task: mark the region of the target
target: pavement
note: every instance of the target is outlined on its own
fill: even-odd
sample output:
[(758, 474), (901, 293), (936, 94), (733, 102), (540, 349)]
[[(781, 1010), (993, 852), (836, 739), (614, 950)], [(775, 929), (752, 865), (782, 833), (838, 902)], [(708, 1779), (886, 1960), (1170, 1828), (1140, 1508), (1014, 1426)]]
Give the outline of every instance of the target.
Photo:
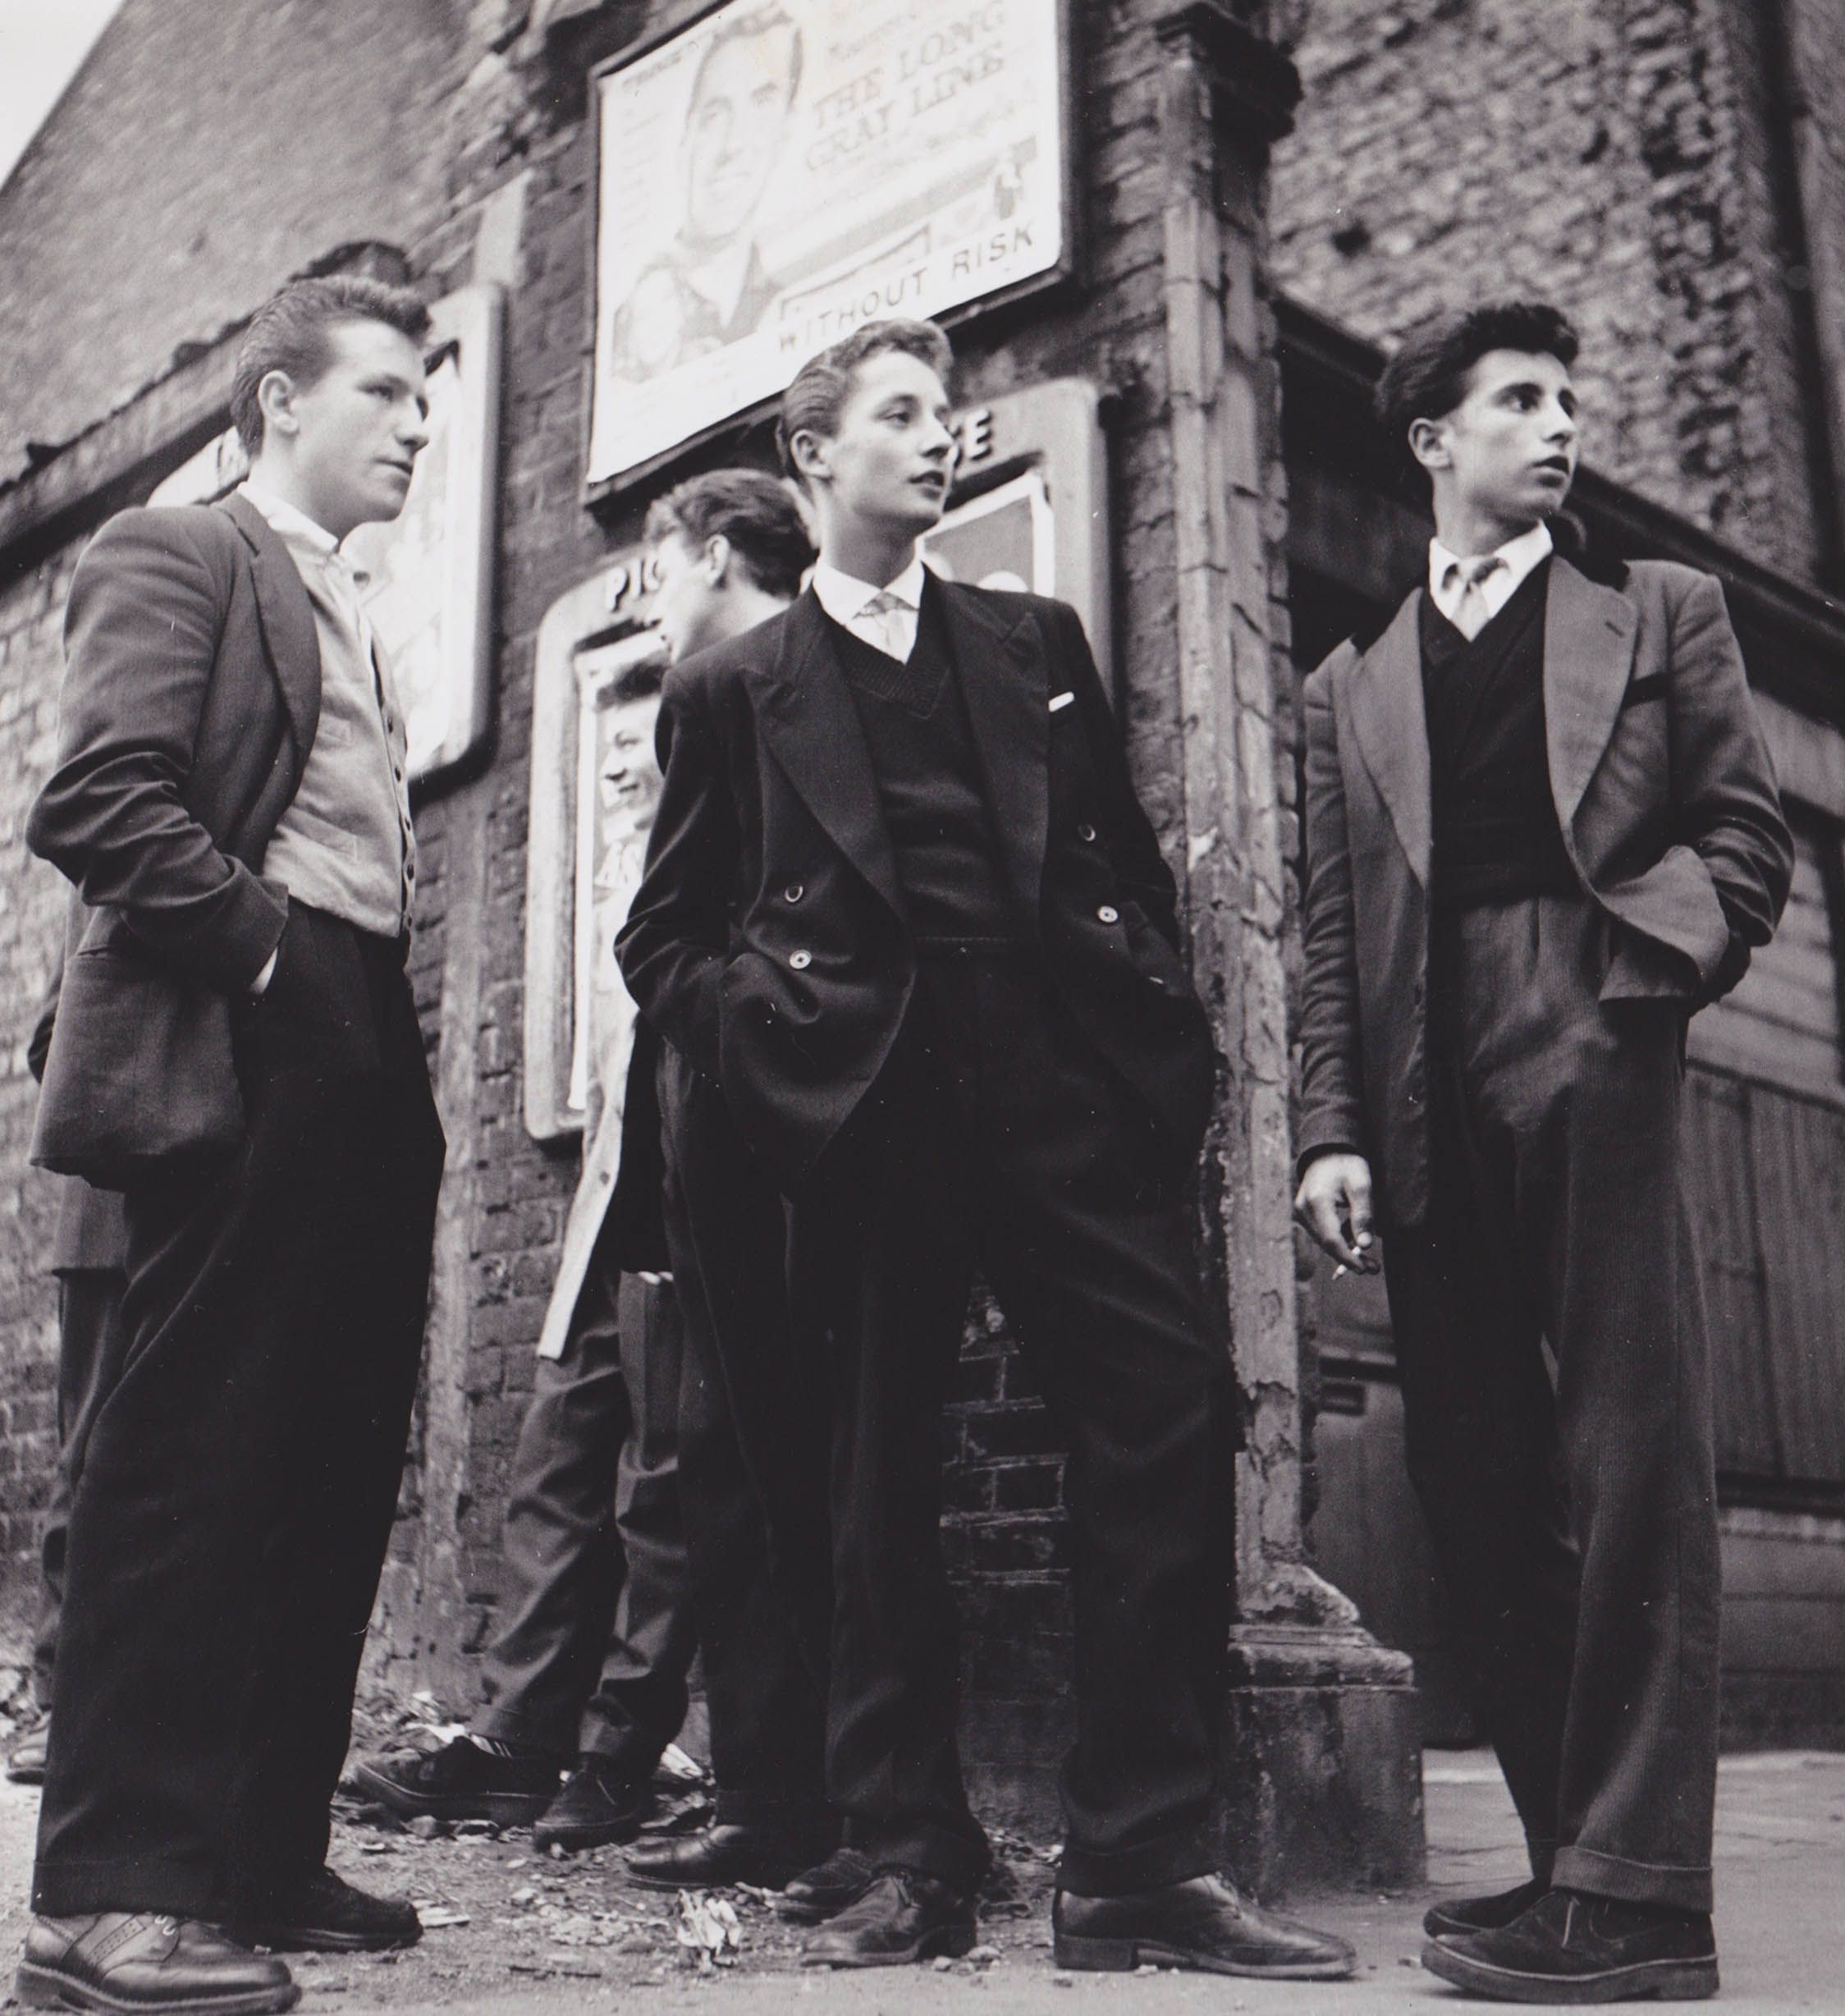
[[(553, 2016), (641, 2009), (653, 2016), (912, 2016), (964, 2009), (969, 2016), (1175, 2016), (1246, 2011), (1252, 2016), (1356, 2016), (1480, 2007), (1420, 1971), (1421, 1915), (1432, 1898), (1504, 1888), (1526, 1874), (1510, 1804), (1490, 1755), (1431, 1752), (1425, 1765), (1430, 1882), (1412, 1892), (1295, 1899), (1293, 1913), (1347, 1937), (1362, 1956), (1357, 1979), (1331, 1986), (1271, 1984), (1188, 1974), (1073, 1975), (1055, 1971), (1049, 1956), (1048, 1869), (1041, 1852), (1013, 1844), (1014, 1895), (988, 1907), (976, 1957), (950, 1965), (845, 1976), (800, 1971), (798, 1938), (758, 1896), (729, 1892), (738, 1943), (722, 1964), (700, 1968), (694, 1940), (724, 1924), (706, 1900), (642, 1893), (625, 1881), (618, 1852), (550, 1863), (517, 1836), (421, 1840), (342, 1817), (332, 1858), (361, 1882), (416, 1895), (429, 1928), (419, 1946), (402, 1955), (297, 1960), (304, 2012), (390, 2010), (391, 2016)], [(1780, 1752), (1727, 1757), (1720, 1768), (1717, 1825), (1718, 1933), (1725, 2009), (1739, 2016), (1845, 2010), (1845, 1753)], [(16, 1952), (22, 1932), (37, 1794), (0, 1782), (0, 1955)]]

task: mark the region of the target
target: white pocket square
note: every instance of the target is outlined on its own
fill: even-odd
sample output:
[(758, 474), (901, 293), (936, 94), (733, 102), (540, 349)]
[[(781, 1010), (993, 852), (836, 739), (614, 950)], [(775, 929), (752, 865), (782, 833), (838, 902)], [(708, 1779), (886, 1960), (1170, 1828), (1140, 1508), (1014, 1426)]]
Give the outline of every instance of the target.
[(1073, 703), (1075, 697), (1073, 691), (1065, 691), (1051, 697), (1049, 702), (1049, 712), (1055, 712)]

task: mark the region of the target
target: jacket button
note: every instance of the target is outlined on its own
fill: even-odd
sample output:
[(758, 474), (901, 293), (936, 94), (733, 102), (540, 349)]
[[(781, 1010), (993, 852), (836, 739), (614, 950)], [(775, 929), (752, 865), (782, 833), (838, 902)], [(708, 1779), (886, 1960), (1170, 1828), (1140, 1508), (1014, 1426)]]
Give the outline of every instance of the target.
[(805, 894), (804, 885), (798, 882), (792, 882), (786, 886), (783, 892), (784, 900), (790, 904), (795, 904), (802, 900)]
[(1106, 925), (1112, 925), (1119, 921), (1119, 913), (1115, 905), (1105, 904), (1097, 908), (1096, 915), (1098, 919)]
[(805, 950), (799, 950), (790, 955), (789, 964), (794, 970), (805, 970), (812, 963), (812, 954)]
[(1096, 838), (1096, 830), (1093, 825), (1087, 822), (1080, 822), (1076, 830), (1079, 840), (1087, 844), (1094, 842)]

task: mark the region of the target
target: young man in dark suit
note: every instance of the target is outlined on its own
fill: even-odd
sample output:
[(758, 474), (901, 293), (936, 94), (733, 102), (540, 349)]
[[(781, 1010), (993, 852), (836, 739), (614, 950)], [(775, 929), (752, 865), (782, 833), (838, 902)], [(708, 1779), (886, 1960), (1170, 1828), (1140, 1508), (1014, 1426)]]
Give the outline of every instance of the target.
[(1174, 882), (1129, 781), (1120, 738), (1076, 615), (1058, 602), (939, 582), (918, 563), (916, 543), (942, 515), (953, 467), (945, 338), (932, 323), (872, 323), (804, 365), (782, 402), (782, 451), (814, 505), (822, 553), (810, 589), (785, 616), (673, 669), (660, 717), (665, 785), (645, 876), (617, 950), (636, 1001), (687, 1065), (719, 1086), (745, 1141), (791, 1199), (791, 1285), (798, 1324), (830, 1375), (833, 1588), (827, 1789), (877, 1880), (809, 1943), (810, 1963), (863, 1968), (968, 1950), (987, 1844), (968, 1808), (955, 1747), (957, 1621), (940, 1553), (941, 1417), (977, 1262), (1005, 1304), (1072, 1446), (1079, 1729), (1063, 1779), (1069, 1830), (1054, 1922), (1060, 1961), (1088, 1968), (1164, 1963), (1319, 1979), (1350, 1971), (1348, 1948), (1257, 1913), (1216, 1875), (1212, 1762), (1231, 1574), (1232, 1398), (1226, 1351), (1204, 1313), (1188, 1196), (1213, 1084), (1212, 1047), (1179, 948)]
[(1509, 304), (1444, 318), (1403, 345), (1379, 385), (1379, 414), (1431, 476), (1436, 529), (1428, 574), (1378, 638), (1344, 644), (1307, 683), (1307, 800), (1300, 1216), (1341, 1267), (1375, 1271), (1380, 1229), (1404, 1398), (1408, 1464), (1477, 1670), (1482, 1713), (1528, 1837), (1533, 1878), (1510, 1893), (1437, 1907), (1424, 1965), (1486, 1995), (1568, 2003), (1715, 1991), (1710, 1855), (1718, 1709), (1719, 1571), (1710, 1377), (1696, 1263), (1680, 1194), (1678, 1121), (1686, 1019), (1735, 983), (1774, 928), (1790, 883), (1791, 845), (1719, 584), (1682, 566), (1637, 561), (1605, 581), (1553, 549), (1550, 525), (1577, 468), (1576, 336), (1553, 309)]
[(282, 2009), (298, 1995), (284, 1962), (245, 1946), (345, 1950), (408, 1944), (420, 1929), (409, 1904), (364, 1896), (326, 1869), (330, 1798), (346, 1749), (353, 1687), (395, 1506), (418, 1370), (442, 1143), (405, 967), (415, 868), (401, 713), (340, 543), (358, 525), (397, 515), (425, 438), (424, 309), (413, 296), (356, 278), (295, 282), (257, 312), (240, 350), (232, 411), (254, 461), (249, 482), (222, 506), (126, 511), (103, 529), (80, 563), (71, 591), (56, 765), (30, 817), (29, 843), (74, 882), (92, 919), (66, 965), (39, 1109), (34, 1159), (121, 1190), (127, 1238), (125, 1369), (96, 1414), (71, 1518), (66, 1599), (21, 2000), (82, 2008)]

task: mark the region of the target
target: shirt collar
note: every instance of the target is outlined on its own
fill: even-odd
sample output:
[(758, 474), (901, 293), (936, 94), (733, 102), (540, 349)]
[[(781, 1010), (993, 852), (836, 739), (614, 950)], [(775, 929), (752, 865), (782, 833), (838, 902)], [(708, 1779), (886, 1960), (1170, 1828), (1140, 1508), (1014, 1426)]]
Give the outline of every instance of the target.
[[(1554, 541), (1548, 524), (1541, 522), (1495, 549), (1492, 555), (1504, 564), (1490, 579), (1493, 588), (1506, 599), (1554, 549)], [(1444, 593), (1449, 570), (1456, 565), (1464, 568), (1471, 559), (1488, 557), (1458, 555), (1436, 538), (1430, 542), (1429, 584), (1431, 593), (1439, 598)]]
[(336, 554), (339, 543), (334, 536), (300, 510), (248, 480), (238, 486), (238, 491), (263, 517), (275, 532), (293, 547), (304, 547), (315, 557), (324, 560)]
[(918, 554), (898, 576), (881, 589), (844, 572), (822, 559), (816, 563), (811, 580), (813, 591), (826, 614), (843, 626), (849, 626), (860, 616), (866, 604), (881, 593), (887, 593), (912, 611), (920, 610), (927, 571), (922, 558)]

